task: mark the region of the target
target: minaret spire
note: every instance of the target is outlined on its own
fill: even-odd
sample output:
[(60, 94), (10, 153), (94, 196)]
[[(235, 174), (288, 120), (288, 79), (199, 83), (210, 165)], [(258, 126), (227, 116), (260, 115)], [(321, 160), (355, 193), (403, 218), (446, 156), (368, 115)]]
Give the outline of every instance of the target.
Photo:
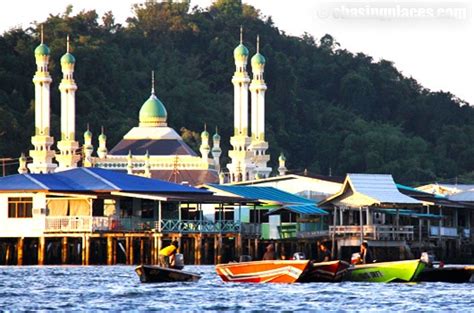
[(241, 24), (240, 29), (240, 44), (243, 44), (243, 27)]
[(154, 95), (155, 95), (155, 83), (154, 70), (152, 70), (152, 74), (151, 87), (151, 94)]
[(257, 37), (257, 44), (256, 48), (257, 54), (259, 53), (260, 39), (258, 34)]
[(70, 43), (69, 34), (67, 35), (67, 39), (66, 52), (69, 53), (70, 51)]
[(41, 25), (41, 29), (40, 36), (41, 44), (45, 43), (44, 42), (44, 28), (42, 23)]

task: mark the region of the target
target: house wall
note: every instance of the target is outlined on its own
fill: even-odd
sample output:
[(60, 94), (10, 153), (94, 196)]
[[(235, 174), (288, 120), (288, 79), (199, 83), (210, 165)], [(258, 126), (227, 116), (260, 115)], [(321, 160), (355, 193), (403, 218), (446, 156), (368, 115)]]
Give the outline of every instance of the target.
[[(6, 194), (0, 194), (0, 237), (4, 238), (7, 237), (38, 237), (43, 235), (45, 227), (46, 197), (44, 193), (14, 193)], [(33, 197), (33, 218), (8, 218), (8, 197)]]

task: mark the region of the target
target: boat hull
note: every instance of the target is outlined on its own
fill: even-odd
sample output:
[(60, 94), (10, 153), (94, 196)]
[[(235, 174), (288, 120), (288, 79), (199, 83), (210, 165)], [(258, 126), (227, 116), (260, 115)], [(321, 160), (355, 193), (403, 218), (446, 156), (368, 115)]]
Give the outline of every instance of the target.
[(344, 280), (359, 282), (408, 282), (415, 281), (420, 273), (425, 269), (425, 264), (419, 260), (408, 260), (404, 261), (385, 262), (357, 265), (349, 269), (349, 273)]
[(302, 274), (298, 280), (298, 282), (340, 282), (348, 271), (350, 265), (348, 262), (337, 260), (339, 261), (330, 261), (326, 262), (310, 263), (307, 270)]
[(157, 266), (141, 265), (134, 269), (140, 279), (141, 283), (152, 283), (175, 282), (194, 282), (200, 280), (201, 276), (196, 274), (175, 269), (165, 268)]
[(436, 282), (459, 283), (463, 283), (474, 282), (474, 266), (449, 266), (451, 267), (435, 268), (427, 268), (421, 272), (416, 281), (425, 282)]
[(292, 283), (296, 282), (307, 268), (309, 264), (309, 260), (276, 260), (274, 261), (259, 261), (222, 264), (216, 265), (216, 271), (223, 281), (228, 282), (263, 283)]

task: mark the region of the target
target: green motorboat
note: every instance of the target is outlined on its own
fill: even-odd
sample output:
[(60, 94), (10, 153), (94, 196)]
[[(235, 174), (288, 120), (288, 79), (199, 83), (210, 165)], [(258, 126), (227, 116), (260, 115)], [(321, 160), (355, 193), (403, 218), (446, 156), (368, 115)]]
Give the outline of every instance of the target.
[(412, 260), (386, 262), (365, 264), (361, 265), (355, 265), (354, 267), (350, 268), (345, 280), (359, 282), (408, 282), (415, 281), (418, 276), (425, 268), (425, 263), (418, 259)]

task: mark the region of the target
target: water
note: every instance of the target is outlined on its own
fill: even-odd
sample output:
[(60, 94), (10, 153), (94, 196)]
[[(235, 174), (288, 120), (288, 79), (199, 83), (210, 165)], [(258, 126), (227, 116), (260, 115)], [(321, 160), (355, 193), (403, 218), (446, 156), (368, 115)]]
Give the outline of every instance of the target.
[(78, 310), (96, 311), (101, 310), (124, 310), (149, 311), (153, 310), (192, 311), (210, 310), (215, 311), (346, 311), (350, 312), (355, 311), (431, 311), (474, 312), (474, 284), (456, 284), (434, 283), (405, 284), (336, 283), (322, 283), (283, 285), (273, 284), (245, 284), (225, 283), (215, 274), (213, 266), (188, 266), (187, 270), (201, 274), (202, 278), (198, 283), (141, 284), (132, 266), (93, 266), (87, 267), (57, 266), (43, 267), (0, 267), (0, 310), (40, 310), (44, 311), (57, 310), (65, 311)]

